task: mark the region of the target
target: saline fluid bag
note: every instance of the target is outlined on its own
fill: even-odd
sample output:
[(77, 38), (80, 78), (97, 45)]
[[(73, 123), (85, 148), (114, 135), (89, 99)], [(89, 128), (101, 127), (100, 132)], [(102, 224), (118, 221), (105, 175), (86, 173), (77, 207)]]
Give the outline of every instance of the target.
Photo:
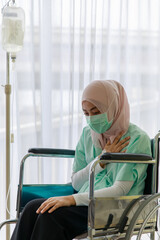
[(4, 50), (10, 53), (15, 53), (15, 54), (21, 50), (23, 45), (24, 34), (25, 16), (23, 9), (14, 5), (10, 6), (8, 6), (3, 10), (2, 29), (2, 45)]

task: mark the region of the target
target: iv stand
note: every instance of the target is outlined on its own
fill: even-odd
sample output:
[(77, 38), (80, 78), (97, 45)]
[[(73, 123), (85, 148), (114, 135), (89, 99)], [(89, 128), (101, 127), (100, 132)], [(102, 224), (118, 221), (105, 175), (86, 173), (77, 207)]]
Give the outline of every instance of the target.
[[(6, 83), (5, 87), (6, 103), (6, 197), (7, 201), (6, 203), (8, 207), (8, 212), (6, 207), (6, 219), (10, 219), (10, 194), (9, 190), (10, 182), (10, 144), (11, 140), (10, 135), (10, 97), (11, 93), (10, 76), (10, 54), (8, 53), (6, 53)], [(6, 238), (7, 240), (10, 239), (10, 227), (8, 224), (6, 227)]]
[[(10, 53), (7, 52), (6, 55), (6, 83), (5, 87), (6, 103), (6, 219), (10, 219), (10, 190), (9, 192), (10, 184), (10, 145), (11, 141), (10, 124), (10, 97), (11, 93), (10, 76)], [(10, 238), (10, 225), (7, 225), (6, 228), (6, 240), (9, 240)], [(5, 7), (8, 6), (11, 1), (15, 4), (15, 0), (8, 0), (8, 1), (1, 10), (2, 14)]]
[[(6, 103), (6, 201), (7, 208), (6, 206), (6, 219), (9, 220), (10, 218), (10, 151), (11, 138), (10, 127), (10, 99), (11, 93), (10, 74), (10, 59), (12, 58), (13, 63), (15, 60), (15, 56), (11, 56), (11, 55), (8, 51), (6, 54), (6, 83), (5, 87)], [(6, 240), (9, 240), (10, 238), (10, 227), (8, 224), (6, 227)], [(13, 4), (15, 4), (15, 0), (8, 0), (4, 7), (1, 9), (2, 14), (4, 9), (7, 5), (8, 7), (10, 2), (12, 1)]]
[[(10, 97), (11, 93), (10, 76), (10, 55), (7, 51), (6, 56), (6, 83), (5, 87), (6, 103), (6, 147), (5, 145), (6, 149), (6, 219), (10, 219), (10, 194), (9, 190), (10, 184)], [(9, 240), (10, 238), (10, 226), (8, 225), (6, 225), (6, 240)], [(11, 2), (11, 0), (9, 0), (1, 10), (2, 14), (4, 9), (7, 6), (9, 6), (9, 2)], [(8, 208), (8, 212), (7, 210)]]

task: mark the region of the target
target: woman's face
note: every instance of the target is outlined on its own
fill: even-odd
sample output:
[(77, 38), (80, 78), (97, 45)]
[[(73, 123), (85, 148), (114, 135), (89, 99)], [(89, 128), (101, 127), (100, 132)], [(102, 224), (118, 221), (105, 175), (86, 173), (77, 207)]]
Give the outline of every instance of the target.
[(91, 116), (101, 114), (101, 113), (95, 105), (87, 101), (83, 101), (82, 106), (83, 111), (85, 116)]

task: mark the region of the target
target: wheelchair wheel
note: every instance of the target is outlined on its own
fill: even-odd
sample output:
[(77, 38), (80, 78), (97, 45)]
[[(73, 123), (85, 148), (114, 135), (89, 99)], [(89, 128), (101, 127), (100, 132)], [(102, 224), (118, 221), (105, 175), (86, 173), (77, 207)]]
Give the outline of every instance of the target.
[(159, 193), (157, 194), (152, 195), (145, 200), (139, 207), (135, 213), (130, 223), (126, 232), (126, 236), (125, 239), (128, 240), (132, 239), (132, 236), (135, 235), (133, 238), (133, 239), (140, 240), (146, 240), (150, 239), (152, 240), (156, 240), (160, 239), (160, 235), (158, 232), (159, 219), (158, 216), (160, 208), (160, 201), (159, 203), (160, 198), (160, 194)]

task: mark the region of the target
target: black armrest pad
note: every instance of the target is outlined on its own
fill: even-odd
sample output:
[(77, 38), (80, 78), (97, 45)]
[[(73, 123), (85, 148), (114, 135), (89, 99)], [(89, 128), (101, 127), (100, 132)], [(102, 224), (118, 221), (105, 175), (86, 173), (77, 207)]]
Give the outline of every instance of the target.
[(47, 155), (53, 154), (68, 155), (73, 155), (73, 156), (75, 155), (75, 151), (74, 150), (64, 149), (60, 149), (44, 148), (32, 148), (28, 150), (28, 153), (41, 154), (49, 154)]
[(140, 154), (124, 153), (103, 153), (105, 154), (101, 155), (100, 160), (139, 160), (143, 161), (144, 159), (144, 161), (148, 160), (152, 160), (152, 157), (149, 155), (144, 154)]

